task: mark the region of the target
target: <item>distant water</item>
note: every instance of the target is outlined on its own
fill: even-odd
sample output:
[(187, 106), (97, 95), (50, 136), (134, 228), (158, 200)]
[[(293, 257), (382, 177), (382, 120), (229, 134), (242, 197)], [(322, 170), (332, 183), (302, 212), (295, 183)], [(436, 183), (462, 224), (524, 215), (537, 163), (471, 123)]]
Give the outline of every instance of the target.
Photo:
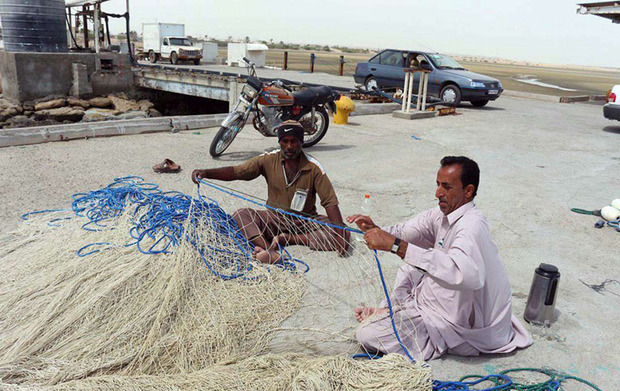
[(577, 91), (579, 90), (566, 88), (551, 84), (542, 82), (530, 76), (525, 75), (525, 76), (515, 78), (516, 81), (528, 84), (544, 87), (556, 89), (564, 91)]

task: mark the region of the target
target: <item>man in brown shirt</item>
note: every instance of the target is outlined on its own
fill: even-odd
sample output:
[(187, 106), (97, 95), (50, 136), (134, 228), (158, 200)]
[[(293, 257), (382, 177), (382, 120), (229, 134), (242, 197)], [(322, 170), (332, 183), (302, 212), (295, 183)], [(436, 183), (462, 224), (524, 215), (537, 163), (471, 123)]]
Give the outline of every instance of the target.
[[(296, 121), (286, 121), (277, 127), (278, 138), (281, 149), (255, 157), (237, 166), (231, 166), (214, 169), (194, 170), (191, 178), (196, 184), (199, 178), (204, 178), (228, 181), (237, 180), (251, 180), (263, 175), (268, 186), (267, 206), (327, 223), (344, 227), (343, 221), (334, 189), (321, 164), (315, 159), (302, 151), (304, 127)], [(315, 250), (326, 251), (338, 251), (341, 256), (347, 253), (349, 233), (341, 229), (330, 227), (279, 212), (272, 209), (262, 210), (244, 208), (235, 212), (233, 216), (245, 237), (255, 245), (255, 257), (262, 262), (273, 263), (279, 261), (278, 245), (305, 245)], [(318, 215), (316, 207), (316, 197), (317, 193), (327, 216)]]

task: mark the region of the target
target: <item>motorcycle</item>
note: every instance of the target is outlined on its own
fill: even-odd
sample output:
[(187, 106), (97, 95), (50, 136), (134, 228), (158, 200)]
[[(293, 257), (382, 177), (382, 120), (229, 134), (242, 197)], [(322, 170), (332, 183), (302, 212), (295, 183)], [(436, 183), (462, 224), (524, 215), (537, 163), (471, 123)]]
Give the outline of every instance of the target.
[(276, 137), (275, 127), (285, 120), (295, 120), (301, 123), (305, 130), (303, 147), (311, 147), (320, 141), (326, 134), (329, 124), (328, 110), (335, 114), (336, 110), (335, 101), (339, 99), (340, 95), (327, 86), (313, 87), (294, 92), (287, 86), (279, 80), (267, 83), (263, 83), (256, 74), (255, 64), (244, 57), (243, 61), (247, 62), (249, 75), (236, 103), (232, 111), (223, 122), (212, 142), (210, 148), (210, 154), (214, 157), (220, 156), (231, 144), (237, 135), (244, 127), (251, 113), (256, 113), (252, 122), (255, 129), (267, 137)]

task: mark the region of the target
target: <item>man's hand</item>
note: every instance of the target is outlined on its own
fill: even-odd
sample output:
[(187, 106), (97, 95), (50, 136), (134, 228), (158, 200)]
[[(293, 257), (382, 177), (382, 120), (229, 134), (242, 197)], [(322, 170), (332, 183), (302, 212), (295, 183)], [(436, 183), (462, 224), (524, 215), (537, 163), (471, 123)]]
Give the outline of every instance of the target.
[(286, 233), (281, 233), (273, 238), (272, 242), (268, 250), (275, 250), (279, 248), (279, 245), (283, 246), (283, 247), (289, 244), (291, 235)]
[(201, 179), (205, 177), (205, 171), (207, 170), (194, 170), (192, 173), (192, 181), (196, 184), (198, 184), (198, 179)]
[(192, 173), (192, 181), (197, 184), (199, 179), (212, 179), (226, 181), (231, 181), (236, 180), (233, 166), (226, 166), (228, 167), (214, 168), (215, 169), (194, 170)]
[(364, 236), (367, 246), (371, 249), (375, 250), (390, 251), (394, 242), (396, 238), (392, 235), (387, 232), (382, 230), (379, 228), (373, 228), (365, 232)]
[(357, 225), (361, 231), (365, 232), (374, 228), (377, 228), (377, 226), (369, 216), (358, 214), (357, 214), (347, 217), (347, 222), (357, 224)]

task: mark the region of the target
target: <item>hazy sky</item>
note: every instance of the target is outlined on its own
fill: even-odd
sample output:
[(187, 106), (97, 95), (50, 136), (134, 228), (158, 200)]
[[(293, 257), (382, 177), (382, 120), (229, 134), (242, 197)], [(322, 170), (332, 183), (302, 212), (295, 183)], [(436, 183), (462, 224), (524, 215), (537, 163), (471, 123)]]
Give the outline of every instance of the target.
[[(253, 40), (267, 40), (380, 48), (422, 49), (450, 53), (501, 57), (510, 59), (561, 64), (594, 65), (620, 67), (620, 25), (616, 25), (605, 19), (590, 15), (578, 15), (576, 2), (563, 0), (486, 0), (474, 1), (460, 0), (410, 1), (386, 0), (325, 0), (303, 1), (176, 0), (172, 1), (130, 0), (131, 29), (141, 32), (143, 23), (184, 23), (187, 35), (225, 38), (229, 36), (240, 38), (248, 36)], [(125, 0), (111, 0), (103, 5), (104, 12), (123, 12)], [(124, 28), (119, 24), (113, 24), (113, 32), (121, 32)]]

